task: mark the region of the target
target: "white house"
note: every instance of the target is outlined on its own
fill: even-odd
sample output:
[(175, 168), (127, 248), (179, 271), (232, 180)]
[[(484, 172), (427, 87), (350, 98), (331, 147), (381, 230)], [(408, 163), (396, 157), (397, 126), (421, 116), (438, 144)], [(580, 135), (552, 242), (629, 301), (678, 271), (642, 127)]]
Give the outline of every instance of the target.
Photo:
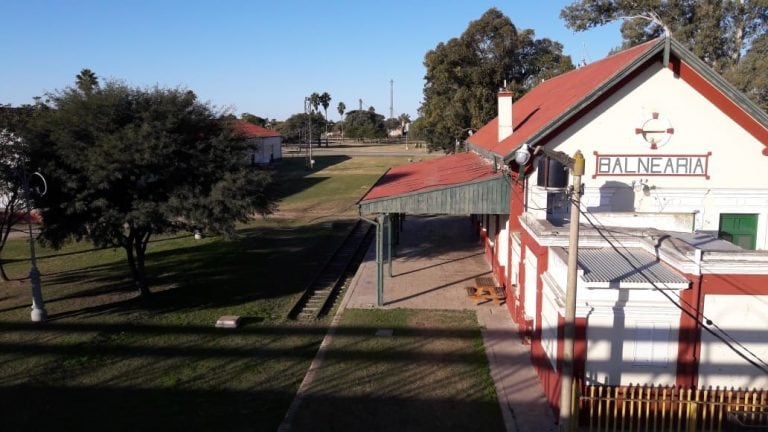
[(259, 126), (248, 122), (238, 120), (233, 123), (233, 128), (235, 132), (243, 137), (250, 145), (250, 149), (246, 157), (246, 162), (252, 166), (269, 164), (282, 158), (282, 137), (277, 131)]

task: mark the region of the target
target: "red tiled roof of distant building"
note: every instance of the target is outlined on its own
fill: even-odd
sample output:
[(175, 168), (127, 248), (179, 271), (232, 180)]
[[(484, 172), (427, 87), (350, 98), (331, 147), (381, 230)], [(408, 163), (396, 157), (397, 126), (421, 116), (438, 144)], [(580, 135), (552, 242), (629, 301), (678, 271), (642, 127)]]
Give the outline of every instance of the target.
[(494, 172), (492, 163), (475, 153), (468, 152), (440, 157), (420, 162), (397, 166), (385, 173), (360, 201), (366, 201), (417, 192), (422, 192), (474, 181), (492, 178), (503, 175), (500, 170)]
[(257, 138), (278, 137), (282, 136), (277, 131), (269, 129), (241, 120), (237, 120), (232, 123), (232, 127), (235, 132), (242, 135), (247, 138)]
[(543, 82), (531, 90), (513, 104), (512, 112), (513, 118), (513, 134), (500, 143), (498, 141), (498, 117), (492, 120), (470, 137), (468, 141), (472, 144), (505, 157), (535, 134), (559, 118), (569, 110), (613, 78), (630, 64), (661, 43), (658, 38), (618, 53), (601, 60), (552, 78)]

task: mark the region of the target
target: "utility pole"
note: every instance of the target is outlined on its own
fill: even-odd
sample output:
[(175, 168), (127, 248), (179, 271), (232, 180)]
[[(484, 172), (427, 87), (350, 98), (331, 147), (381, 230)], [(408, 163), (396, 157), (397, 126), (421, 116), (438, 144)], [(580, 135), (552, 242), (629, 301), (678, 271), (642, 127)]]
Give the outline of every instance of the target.
[[(561, 388), (559, 426), (559, 432), (571, 432), (576, 430), (577, 426), (573, 421), (573, 396), (574, 392), (573, 379), (574, 365), (575, 319), (576, 303), (578, 254), (580, 207), (580, 197), (582, 193), (581, 180), (585, 170), (585, 160), (582, 153), (577, 150), (573, 158), (562, 152), (549, 150), (539, 146), (533, 152), (534, 156), (541, 153), (569, 168), (572, 176), (570, 221), (565, 309), (563, 364), (561, 374)], [(530, 146), (526, 142), (514, 152), (514, 159), (521, 169), (531, 161), (532, 157)]]
[(308, 169), (312, 169), (314, 162), (312, 159), (312, 119), (311, 121), (312, 113), (312, 106), (311, 101), (309, 97), (305, 97), (305, 113), (307, 114), (308, 130), (308, 157), (306, 165)]
[(390, 81), (390, 118), (394, 118), (393, 97), (393, 89), (394, 81), (392, 78)]
[(577, 151), (574, 156), (571, 168), (572, 186), (568, 256), (564, 333), (564, 343), (563, 364), (561, 376), (561, 389), (559, 427), (561, 432), (574, 431), (576, 426), (573, 422), (573, 386), (575, 327), (578, 252), (581, 186), (581, 178), (584, 173), (585, 160), (581, 152)]

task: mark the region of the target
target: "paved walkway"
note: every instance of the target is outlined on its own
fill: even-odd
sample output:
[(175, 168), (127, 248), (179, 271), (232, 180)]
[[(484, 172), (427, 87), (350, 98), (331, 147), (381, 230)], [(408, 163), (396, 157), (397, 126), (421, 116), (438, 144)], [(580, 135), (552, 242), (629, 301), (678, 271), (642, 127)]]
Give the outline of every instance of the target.
[[(491, 274), (477, 239), (472, 233), (469, 217), (407, 217), (393, 264), (393, 277), (389, 277), (386, 264), (384, 283), (384, 308), (462, 309), (476, 309), (479, 323), (483, 329), (484, 343), (507, 431), (547, 432), (556, 430), (554, 417), (549, 409), (537, 376), (530, 361), (528, 348), (521, 343), (516, 329), (505, 306), (497, 306), (490, 302), (476, 306), (466, 297), (465, 286), (473, 285), (474, 277)], [(374, 249), (372, 246), (345, 294), (343, 308), (373, 308), (376, 303), (375, 275), (376, 271)]]

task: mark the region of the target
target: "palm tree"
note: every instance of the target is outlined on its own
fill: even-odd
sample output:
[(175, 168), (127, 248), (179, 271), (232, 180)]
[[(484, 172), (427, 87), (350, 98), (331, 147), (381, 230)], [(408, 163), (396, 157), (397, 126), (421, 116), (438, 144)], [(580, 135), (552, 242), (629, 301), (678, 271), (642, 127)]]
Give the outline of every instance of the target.
[(327, 136), (327, 130), (328, 126), (327, 125), (328, 121), (327, 114), (327, 110), (330, 105), (331, 97), (326, 91), (319, 96), (318, 100), (320, 104), (321, 104), (324, 110), (325, 116), (325, 122), (326, 146), (328, 145)]
[(320, 105), (320, 96), (319, 94), (315, 92), (310, 95), (310, 103), (313, 108), (314, 111), (317, 111)]
[(89, 95), (93, 90), (99, 86), (98, 79), (94, 72), (87, 68), (83, 68), (80, 72), (76, 77), (76, 84), (79, 90), (81, 90), (84, 94)]
[(339, 102), (337, 109), (340, 115), (340, 121), (342, 125), (341, 134), (342, 132), (342, 142), (344, 137), (343, 128), (343, 116), (346, 109), (346, 107), (344, 103), (343, 102)]

